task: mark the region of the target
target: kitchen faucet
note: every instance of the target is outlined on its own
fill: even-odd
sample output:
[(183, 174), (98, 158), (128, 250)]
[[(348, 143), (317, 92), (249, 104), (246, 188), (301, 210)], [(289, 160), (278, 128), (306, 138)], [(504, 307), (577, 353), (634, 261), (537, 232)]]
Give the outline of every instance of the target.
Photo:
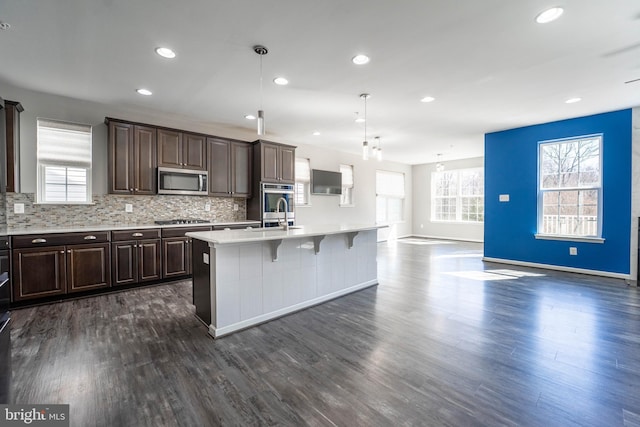
[[(280, 197), (277, 202), (276, 207), (276, 213), (279, 213), (280, 203), (281, 201), (284, 202), (285, 209), (284, 212), (284, 217), (285, 221), (283, 226), (282, 224), (282, 229), (286, 231), (290, 230), (289, 229), (288, 212), (288, 204), (287, 200), (283, 197)], [(280, 226), (280, 220), (278, 217), (278, 223)]]

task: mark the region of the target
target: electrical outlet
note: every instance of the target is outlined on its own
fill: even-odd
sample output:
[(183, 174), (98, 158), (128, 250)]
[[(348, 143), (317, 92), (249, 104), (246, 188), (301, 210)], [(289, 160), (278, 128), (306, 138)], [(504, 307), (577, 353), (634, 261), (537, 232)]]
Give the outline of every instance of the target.
[(209, 203), (205, 203), (204, 208), (204, 210), (208, 212), (211, 211), (211, 204)]
[(578, 254), (577, 249), (577, 247), (570, 247), (569, 250), (570, 255), (574, 256)]
[(234, 211), (238, 211), (239, 207), (238, 204), (234, 203), (233, 205), (233, 209)]
[(15, 203), (14, 206), (14, 213), (19, 214), (23, 214), (25, 211), (25, 207), (24, 203)]
[(131, 204), (125, 204), (125, 212), (133, 212), (133, 205)]

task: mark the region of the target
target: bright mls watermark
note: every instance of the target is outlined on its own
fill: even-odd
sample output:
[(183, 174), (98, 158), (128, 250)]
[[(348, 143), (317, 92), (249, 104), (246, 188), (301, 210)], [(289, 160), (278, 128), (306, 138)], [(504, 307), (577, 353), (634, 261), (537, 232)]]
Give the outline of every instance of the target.
[(0, 405), (0, 426), (4, 427), (19, 426), (56, 427), (69, 427), (69, 404), (45, 405), (17, 405)]

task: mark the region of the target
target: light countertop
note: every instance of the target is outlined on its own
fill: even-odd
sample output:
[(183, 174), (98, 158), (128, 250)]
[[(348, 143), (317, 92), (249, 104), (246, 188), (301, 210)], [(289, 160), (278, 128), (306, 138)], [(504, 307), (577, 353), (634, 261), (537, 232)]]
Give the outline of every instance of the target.
[(286, 231), (278, 227), (234, 230), (205, 231), (201, 232), (190, 232), (185, 235), (210, 243), (217, 244), (227, 244), (289, 239), (317, 236), (336, 234), (343, 234), (362, 231), (373, 230), (385, 227), (387, 225), (363, 224), (335, 224), (331, 225), (293, 226)]
[(247, 220), (248, 221), (224, 222), (215, 222), (188, 224), (172, 224), (168, 225), (148, 224), (105, 224), (63, 227), (31, 228), (9, 228), (5, 231), (7, 235), (22, 235), (39, 234), (62, 233), (121, 230), (142, 229), (167, 228), (186, 228), (205, 226), (228, 226), (245, 225), (249, 226), (259, 224), (259, 221), (255, 221)]

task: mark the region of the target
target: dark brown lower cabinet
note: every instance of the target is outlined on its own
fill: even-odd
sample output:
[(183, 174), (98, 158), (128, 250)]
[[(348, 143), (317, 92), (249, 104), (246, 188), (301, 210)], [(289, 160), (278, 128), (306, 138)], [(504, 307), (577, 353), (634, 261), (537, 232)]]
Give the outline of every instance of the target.
[(184, 234), (189, 232), (210, 231), (211, 226), (199, 226), (197, 227), (192, 227), (170, 228), (162, 229), (163, 263), (163, 278), (168, 278), (191, 275), (192, 271), (191, 249), (192, 240)]
[(67, 247), (67, 292), (77, 292), (101, 288), (109, 287), (111, 283), (110, 269), (111, 264), (109, 246), (108, 242), (101, 244), (71, 246)]
[(13, 251), (13, 265), (12, 278), (14, 293), (14, 301), (59, 295), (66, 293), (66, 249), (64, 245), (44, 248), (30, 249), (17, 249)]
[(163, 239), (163, 277), (167, 278), (177, 276), (182, 276), (191, 274), (191, 251), (190, 249), (191, 239), (187, 237), (176, 237), (172, 238), (167, 238)]
[(111, 285), (109, 243), (66, 246), (55, 246), (40, 248), (14, 249), (13, 254), (13, 277), (14, 301), (52, 296), (70, 293), (109, 287)]
[(153, 239), (133, 241), (120, 241), (112, 243), (113, 269), (113, 285), (124, 285), (156, 280), (161, 279), (161, 242), (159, 238)]

